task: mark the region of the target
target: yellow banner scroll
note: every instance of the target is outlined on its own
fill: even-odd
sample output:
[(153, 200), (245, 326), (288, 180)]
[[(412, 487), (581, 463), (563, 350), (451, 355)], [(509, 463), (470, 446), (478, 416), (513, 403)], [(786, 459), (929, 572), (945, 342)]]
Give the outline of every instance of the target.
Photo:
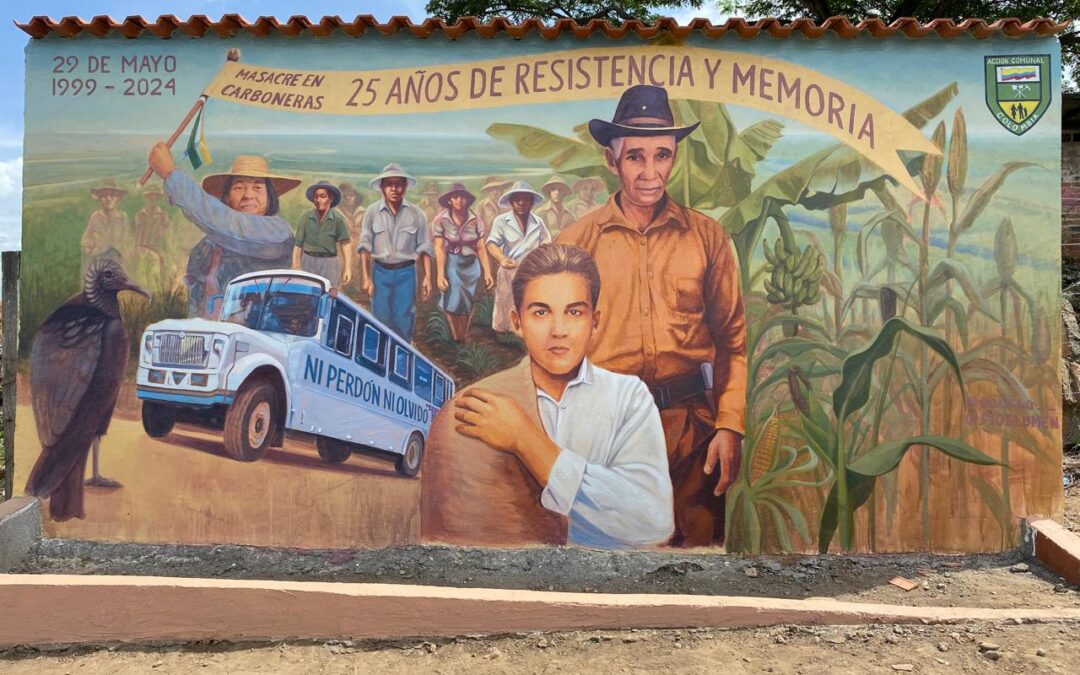
[(693, 99), (741, 105), (787, 118), (834, 136), (869, 159), (918, 196), (922, 193), (896, 153), (899, 149), (939, 155), (941, 151), (900, 114), (856, 88), (821, 73), (790, 62), (744, 53), (696, 48), (647, 46), (570, 50), (449, 65), (366, 71), (326, 71), (269, 68), (228, 61), (204, 92), (208, 97), (280, 111), (332, 114), (389, 115), (441, 112), (576, 100), (617, 99), (630, 85), (647, 84), (664, 87), (671, 98)]

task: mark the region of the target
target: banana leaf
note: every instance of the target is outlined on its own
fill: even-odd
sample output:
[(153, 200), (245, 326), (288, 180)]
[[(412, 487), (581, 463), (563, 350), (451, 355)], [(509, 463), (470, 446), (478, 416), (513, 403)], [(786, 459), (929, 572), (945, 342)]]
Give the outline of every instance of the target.
[(608, 170), (601, 147), (594, 142), (588, 143), (578, 139), (565, 137), (536, 127), (514, 124), (496, 123), (489, 126), (486, 131), (490, 137), (513, 144), (521, 156), (546, 162), (555, 172), (582, 177), (597, 177), (604, 181), (610, 193), (618, 189), (618, 178)]
[(913, 324), (904, 318), (898, 316), (890, 319), (884, 324), (872, 342), (862, 350), (851, 354), (845, 359), (842, 368), (842, 379), (833, 396), (833, 407), (838, 423), (843, 424), (846, 417), (863, 407), (869, 400), (874, 364), (893, 350), (897, 337), (902, 333), (909, 334), (940, 355), (954, 369), (963, 393), (963, 381), (958, 360), (950, 345), (933, 331)]
[(748, 195), (755, 172), (755, 164), (763, 158), (781, 136), (783, 125), (778, 121), (769, 119), (758, 122), (739, 133), (723, 104), (691, 100), (675, 100), (671, 102), (678, 125), (701, 124), (683, 141), (669, 185), (672, 194), (694, 208), (709, 209), (733, 205)]

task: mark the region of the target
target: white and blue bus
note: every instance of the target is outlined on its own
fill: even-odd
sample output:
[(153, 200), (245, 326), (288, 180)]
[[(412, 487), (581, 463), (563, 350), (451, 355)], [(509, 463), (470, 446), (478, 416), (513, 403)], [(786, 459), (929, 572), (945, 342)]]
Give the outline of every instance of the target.
[(455, 384), (449, 375), (318, 275), (292, 270), (269, 270), (239, 275), (227, 286), (219, 320), (191, 319), (166, 320), (150, 325), (142, 335), (137, 382), (144, 430), (155, 439), (169, 434), (176, 422), (192, 423), (223, 431), (224, 448), (232, 458), (253, 462), (283, 443), (286, 431), (314, 439), (320, 456), (327, 462), (341, 463), (357, 451), (394, 458), (398, 473), (412, 477), (419, 472), (430, 426), (436, 413), (454, 394)]

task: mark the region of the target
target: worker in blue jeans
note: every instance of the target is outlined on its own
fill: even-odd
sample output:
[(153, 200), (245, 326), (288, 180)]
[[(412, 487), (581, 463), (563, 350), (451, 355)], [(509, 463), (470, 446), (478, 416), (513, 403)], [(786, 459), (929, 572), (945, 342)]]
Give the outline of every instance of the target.
[(369, 182), (370, 187), (380, 191), (384, 197), (368, 208), (363, 217), (357, 250), (360, 262), (361, 287), (371, 298), (372, 312), (377, 319), (408, 342), (412, 341), (415, 324), (415, 300), (418, 262), (422, 267), (421, 295), (426, 301), (432, 293), (432, 258), (434, 253), (427, 220), (421, 209), (404, 200), (405, 192), (415, 184), (415, 179), (394, 162)]

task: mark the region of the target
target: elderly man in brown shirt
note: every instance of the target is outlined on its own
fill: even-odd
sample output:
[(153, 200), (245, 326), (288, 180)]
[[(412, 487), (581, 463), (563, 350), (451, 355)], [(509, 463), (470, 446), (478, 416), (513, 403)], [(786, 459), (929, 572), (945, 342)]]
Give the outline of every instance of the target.
[(741, 463), (747, 371), (744, 308), (739, 286), (738, 263), (729, 237), (715, 220), (675, 202), (665, 190), (675, 162), (677, 144), (698, 126), (676, 127), (665, 89), (644, 85), (629, 88), (621, 97), (612, 122), (592, 119), (589, 132), (604, 148), (609, 169), (620, 178), (620, 191), (562, 232), (556, 241), (583, 247), (595, 256), (604, 288), (598, 307), (604, 319), (594, 337), (589, 360), (603, 368), (640, 377), (648, 385), (661, 412), (675, 497), (675, 533), (670, 544), (683, 547), (722, 544), (724, 535), (724, 493), (736, 480)]

